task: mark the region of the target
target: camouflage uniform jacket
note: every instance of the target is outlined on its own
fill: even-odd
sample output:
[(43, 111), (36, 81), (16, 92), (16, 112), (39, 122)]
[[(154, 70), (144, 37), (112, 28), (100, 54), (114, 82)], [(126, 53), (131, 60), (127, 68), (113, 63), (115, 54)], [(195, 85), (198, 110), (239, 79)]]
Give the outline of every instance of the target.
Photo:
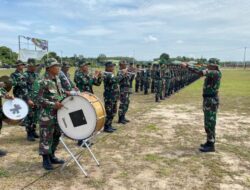
[(100, 86), (102, 81), (102, 78), (101, 77), (97, 78), (93, 78), (90, 74), (88, 74), (81, 72), (77, 72), (75, 76), (75, 81), (76, 85), (80, 91), (81, 92), (85, 92), (83, 91), (93, 93), (93, 85)]
[(40, 79), (34, 86), (34, 97), (35, 103), (36, 103), (42, 108), (41, 111), (41, 115), (40, 120), (45, 122), (51, 120), (56, 123), (56, 117), (57, 111), (54, 107), (56, 102), (59, 102), (65, 98), (66, 96), (61, 84), (60, 80), (58, 76), (56, 76), (53, 78), (46, 72), (43, 78)]
[(26, 100), (28, 91), (27, 92), (26, 84), (27, 86), (26, 80), (24, 74), (25, 73), (19, 72), (17, 69), (15, 72), (10, 75), (12, 82), (13, 89), (13, 93), (15, 97), (20, 98)]
[(59, 73), (59, 77), (61, 81), (62, 88), (66, 91), (70, 91), (75, 87), (74, 83), (70, 80), (70, 75), (69, 73), (65, 73), (62, 71)]
[(27, 71), (23, 73), (25, 74), (24, 75), (26, 82), (26, 86), (27, 94), (26, 99), (29, 100), (33, 98), (31, 97), (33, 93), (33, 86), (34, 82), (38, 79), (39, 76), (38, 73), (34, 72)]
[(119, 94), (120, 96), (119, 89), (119, 83), (122, 79), (121, 75), (114, 76), (114, 75), (109, 74), (105, 74), (103, 78), (104, 78), (104, 99), (107, 100), (111, 100), (115, 101), (119, 99)]
[(127, 76), (125, 75), (120, 71), (118, 73), (118, 77), (120, 80), (119, 84), (120, 86), (120, 92), (129, 92), (130, 84), (130, 79), (132, 76), (128, 74)]

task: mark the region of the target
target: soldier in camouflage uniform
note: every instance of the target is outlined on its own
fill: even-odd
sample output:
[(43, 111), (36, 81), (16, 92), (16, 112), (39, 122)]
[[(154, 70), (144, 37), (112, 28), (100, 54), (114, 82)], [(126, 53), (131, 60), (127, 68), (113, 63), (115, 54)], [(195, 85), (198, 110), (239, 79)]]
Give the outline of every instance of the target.
[(140, 77), (140, 91), (143, 91), (144, 89), (144, 76), (145, 70), (145, 66), (146, 65), (142, 64), (142, 67), (140, 75), (141, 79)]
[(27, 99), (27, 90), (26, 86), (27, 86), (24, 74), (24, 69), (25, 65), (22, 61), (18, 60), (16, 63), (16, 68), (15, 72), (10, 75), (12, 82), (13, 89), (13, 93), (14, 97), (16, 97), (22, 99), (26, 101)]
[(79, 70), (75, 75), (74, 82), (75, 82), (77, 87), (80, 91), (81, 92), (88, 92), (93, 94), (93, 85), (98, 86), (100, 86), (102, 82), (102, 80), (101, 73), (96, 71), (95, 75), (96, 76), (92, 77), (88, 70), (88, 65), (90, 65), (91, 64), (84, 62), (86, 61), (80, 61), (79, 64)]
[(168, 63), (166, 66), (166, 68), (164, 73), (165, 83), (165, 90), (164, 95), (165, 97), (169, 97), (170, 95), (170, 88), (171, 74)]
[(156, 65), (155, 78), (155, 101), (158, 102), (159, 102), (159, 99), (162, 99), (162, 79), (161, 74), (160, 65)]
[(36, 132), (36, 124), (38, 119), (39, 109), (34, 103), (32, 100), (33, 89), (33, 85), (36, 80), (37, 80), (39, 76), (37, 72), (36, 72), (38, 64), (39, 65), (35, 59), (30, 58), (29, 60), (28, 58), (28, 66), (27, 71), (24, 72), (24, 77), (26, 82), (26, 86), (25, 87), (27, 92), (28, 92), (26, 97), (25, 98), (27, 101), (28, 106), (29, 104), (29, 112), (27, 116), (24, 121), (24, 124), (26, 128), (27, 136), (27, 140), (30, 141), (35, 141), (35, 138), (39, 138), (38, 134)]
[(136, 72), (136, 68), (134, 67), (134, 63), (132, 62), (129, 64), (128, 71), (130, 74), (130, 91), (129, 89), (130, 93), (131, 95), (133, 92), (133, 82), (135, 78)]
[[(91, 74), (89, 74), (88, 67), (89, 63), (87, 63), (83, 60), (82, 60), (78, 63), (79, 67), (79, 71), (75, 74), (74, 82), (75, 81), (77, 87), (80, 91), (81, 92), (88, 92), (93, 94), (93, 85), (99, 86), (101, 85), (102, 81), (101, 73), (96, 71), (95, 75), (93, 78)], [(77, 144), (80, 146), (82, 145), (83, 141), (84, 140), (79, 140)], [(90, 146), (93, 144), (88, 141), (87, 142), (89, 145)]]
[(69, 63), (65, 62), (63, 62), (61, 70), (59, 74), (59, 77), (61, 81), (62, 88), (66, 91), (78, 90), (74, 83), (71, 81), (70, 76), (69, 70), (70, 66)]
[(130, 101), (130, 90), (129, 92), (130, 84), (130, 78), (133, 76), (126, 73), (124, 75), (124, 70), (125, 70), (127, 65), (126, 61), (121, 61), (119, 64), (120, 69), (118, 73), (118, 77), (121, 79), (119, 83), (120, 87), (120, 98), (119, 113), (118, 111), (119, 118), (118, 123), (125, 124), (130, 121), (125, 117), (125, 116), (128, 110)]
[(154, 93), (155, 91), (155, 78), (156, 68), (157, 64), (153, 64), (153, 66), (151, 72), (151, 93)]
[(149, 63), (146, 67), (146, 70), (143, 75), (143, 79), (144, 85), (143, 84), (144, 88), (144, 94), (147, 95), (148, 94), (148, 90), (150, 86), (151, 74), (150, 68), (150, 64)]
[[(2, 87), (4, 87), (4, 83), (2, 82), (0, 82), (0, 99), (4, 98), (7, 99), (13, 99), (13, 96), (9, 95), (5, 89)], [(0, 122), (0, 133), (1, 135), (2, 121), (2, 116), (3, 118), (2, 111), (2, 104), (0, 108), (1, 113), (0, 118), (1, 116), (0, 120), (1, 124)], [(4, 156), (8, 153), (6, 151), (0, 149), (0, 157)]]
[(63, 106), (60, 102), (66, 97), (66, 93), (68, 96), (70, 93), (63, 90), (60, 80), (58, 76), (60, 71), (60, 65), (55, 58), (51, 58), (45, 63), (46, 71), (43, 78), (39, 80), (38, 85), (34, 85), (34, 91), (35, 103), (41, 107), (40, 114), (41, 112), (40, 119), (40, 135), (39, 154), (43, 156), (43, 165), (44, 169), (49, 170), (53, 170), (52, 164), (62, 164), (65, 162), (59, 159), (55, 156), (55, 152), (57, 147), (59, 143), (59, 139), (61, 135), (60, 129), (58, 125), (57, 118), (57, 110), (61, 109)]
[(116, 129), (112, 127), (112, 122), (117, 112), (117, 104), (119, 97), (119, 82), (122, 80), (118, 77), (120, 77), (120, 75), (116, 76), (114, 76), (114, 69), (115, 65), (111, 62), (107, 62), (105, 65), (105, 71), (103, 76), (104, 86), (104, 95), (103, 93), (105, 106), (106, 114), (106, 119), (104, 128), (104, 132), (111, 133), (115, 131)]
[(216, 120), (217, 112), (219, 105), (219, 99), (218, 94), (222, 75), (219, 69), (219, 60), (214, 58), (210, 58), (208, 66), (207, 69), (203, 68), (202, 71), (200, 68), (198, 69), (194, 67), (190, 67), (189, 65), (185, 65), (189, 70), (198, 74), (201, 76), (205, 76), (206, 77), (204, 82), (203, 91), (203, 102), (204, 120), (205, 130), (207, 135), (207, 139), (206, 143), (202, 144), (201, 145), (200, 151), (205, 152), (214, 152), (215, 150), (215, 132)]
[(140, 65), (138, 64), (136, 65), (136, 69), (135, 84), (135, 92), (138, 92), (140, 87), (141, 76)]

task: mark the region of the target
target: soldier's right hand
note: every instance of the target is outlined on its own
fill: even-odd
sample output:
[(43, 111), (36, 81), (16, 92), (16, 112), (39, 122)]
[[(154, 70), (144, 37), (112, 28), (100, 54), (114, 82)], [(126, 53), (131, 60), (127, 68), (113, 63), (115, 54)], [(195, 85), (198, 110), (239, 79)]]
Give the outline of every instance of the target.
[(63, 104), (59, 102), (56, 102), (54, 106), (55, 109), (58, 110), (62, 108), (63, 106)]

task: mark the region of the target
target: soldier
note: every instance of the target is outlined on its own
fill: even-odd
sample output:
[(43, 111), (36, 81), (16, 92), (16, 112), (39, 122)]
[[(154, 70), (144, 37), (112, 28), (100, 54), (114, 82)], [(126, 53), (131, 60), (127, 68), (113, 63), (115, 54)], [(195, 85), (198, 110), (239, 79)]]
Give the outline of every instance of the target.
[(127, 64), (127, 62), (125, 61), (120, 61), (119, 65), (120, 69), (118, 73), (118, 77), (121, 79), (119, 83), (120, 87), (120, 100), (119, 113), (118, 111), (119, 118), (118, 123), (125, 124), (129, 122), (129, 121), (125, 116), (128, 110), (130, 101), (129, 97), (130, 95), (130, 90), (129, 92), (130, 84), (130, 80), (132, 76), (127, 73), (124, 73), (124, 70), (126, 70)]
[(30, 141), (35, 141), (35, 138), (39, 138), (38, 134), (36, 132), (36, 124), (38, 119), (38, 115), (39, 111), (37, 106), (34, 103), (32, 99), (33, 90), (33, 86), (34, 82), (38, 79), (39, 76), (37, 72), (36, 73), (38, 64), (39, 65), (35, 59), (30, 58), (29, 60), (28, 58), (28, 66), (27, 71), (24, 72), (25, 82), (26, 80), (26, 85), (25, 87), (27, 92), (28, 92), (26, 97), (25, 98), (27, 101), (28, 106), (29, 104), (29, 112), (27, 116), (24, 121), (24, 124), (26, 128), (27, 136), (27, 140)]
[(92, 77), (89, 73), (88, 69), (88, 65), (90, 65), (91, 64), (84, 61), (80, 61), (79, 64), (79, 71), (75, 74), (75, 78), (74, 80), (78, 89), (81, 91), (79, 92), (88, 92), (93, 94), (93, 85), (100, 86), (102, 81), (101, 72), (96, 71), (94, 77)]
[[(74, 80), (78, 89), (81, 91), (79, 92), (88, 92), (93, 94), (93, 85), (100, 86), (102, 82), (102, 80), (101, 73), (97, 71), (95, 72), (95, 76), (93, 77), (89, 74), (88, 67), (89, 63), (87, 63), (83, 60), (82, 59), (79, 63), (79, 71), (75, 74), (75, 78)], [(83, 142), (83, 140), (79, 140), (78, 142), (78, 146), (81, 146)], [(87, 142), (89, 145), (90, 146), (93, 144), (88, 141)]]
[(19, 99), (28, 100), (26, 99), (27, 95), (26, 80), (25, 81), (24, 70), (23, 72), (25, 65), (21, 60), (18, 60), (16, 63), (16, 68), (15, 72), (10, 75), (12, 82), (13, 89), (13, 93), (14, 97), (21, 98)]
[(140, 65), (138, 64), (136, 65), (136, 69), (135, 84), (135, 92), (138, 92), (140, 87), (141, 76)]
[(157, 64), (153, 64), (153, 66), (151, 72), (151, 93), (154, 93), (155, 91), (155, 78), (156, 68)]
[(164, 73), (165, 83), (165, 90), (164, 95), (165, 97), (169, 97), (170, 95), (170, 87), (171, 75), (168, 63), (166, 66), (166, 68)]
[(105, 71), (103, 76), (104, 84), (104, 95), (103, 93), (105, 106), (106, 114), (106, 119), (104, 128), (104, 132), (111, 133), (115, 131), (116, 129), (112, 127), (112, 123), (113, 119), (117, 112), (117, 104), (119, 97), (119, 89), (120, 75), (116, 76), (114, 76), (114, 69), (115, 65), (111, 62), (107, 62), (106, 64), (105, 62)]
[(144, 94), (147, 95), (148, 94), (148, 90), (150, 86), (150, 81), (151, 75), (150, 71), (151, 73), (150, 69), (150, 65), (149, 63), (146, 67), (146, 70), (143, 75), (143, 79), (144, 85), (143, 84), (144, 88)]
[(134, 64), (132, 61), (129, 65), (128, 70), (128, 71), (130, 74), (131, 75), (130, 80), (130, 91), (129, 89), (131, 95), (133, 92), (133, 82), (135, 78), (136, 67), (135, 69)]
[(142, 64), (142, 67), (140, 75), (141, 76), (140, 81), (140, 91), (143, 91), (144, 87), (144, 78), (145, 66), (146, 65)]
[(159, 99), (163, 97), (161, 97), (162, 95), (162, 79), (161, 74), (160, 65), (156, 65), (155, 78), (155, 101), (158, 102), (159, 102)]
[(59, 159), (55, 156), (55, 152), (59, 143), (59, 139), (61, 135), (60, 129), (58, 125), (57, 118), (56, 119), (57, 110), (61, 109), (64, 105), (59, 102), (67, 95), (65, 94), (70, 95), (70, 93), (63, 90), (60, 80), (58, 76), (60, 71), (60, 65), (55, 58), (51, 58), (45, 63), (46, 70), (45, 74), (43, 78), (38, 81), (39, 85), (34, 85), (34, 92), (35, 102), (41, 107), (40, 124), (40, 136), (39, 153), (43, 158), (43, 165), (44, 169), (49, 170), (53, 170), (52, 164), (62, 164), (65, 162)]
[(70, 91), (75, 90), (77, 91), (78, 89), (72, 81), (71, 82), (69, 70), (70, 66), (69, 63), (65, 62), (63, 62), (62, 65), (61, 72), (60, 70), (59, 77), (61, 81), (62, 87), (65, 91)]
[[(7, 92), (3, 87), (4, 87), (4, 83), (2, 82), (0, 82), (0, 102), (2, 98), (9, 99), (13, 99), (13, 96), (9, 95)], [(0, 133), (1, 135), (2, 122), (2, 118), (3, 116), (2, 113), (3, 115), (2, 110), (2, 103), (0, 109), (0, 118), (1, 116), (0, 121)], [(8, 153), (6, 151), (0, 149), (0, 157), (4, 156)]]
[(195, 67), (192, 67), (187, 64), (183, 64), (183, 66), (188, 68), (189, 70), (198, 74), (201, 76), (205, 76), (206, 77), (204, 82), (203, 91), (203, 104), (204, 118), (205, 130), (207, 135), (207, 139), (206, 143), (202, 144), (199, 150), (202, 152), (214, 152), (215, 150), (215, 132), (216, 120), (217, 112), (219, 105), (219, 99), (218, 94), (222, 75), (219, 69), (219, 60), (215, 58), (211, 58), (207, 67), (207, 69), (203, 68), (202, 70)]

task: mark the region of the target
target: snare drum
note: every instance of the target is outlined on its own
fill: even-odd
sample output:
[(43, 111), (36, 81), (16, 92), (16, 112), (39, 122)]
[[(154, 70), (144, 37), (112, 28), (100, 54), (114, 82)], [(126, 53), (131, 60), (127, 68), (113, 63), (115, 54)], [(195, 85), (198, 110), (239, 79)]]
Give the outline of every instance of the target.
[(100, 131), (103, 127), (105, 123), (105, 119), (106, 115), (105, 109), (101, 101), (94, 95), (90, 93), (82, 93), (76, 96), (70, 96), (66, 98), (62, 101), (63, 106), (57, 113), (57, 120), (60, 128), (65, 135), (70, 138), (76, 140), (88, 139), (90, 137), (96, 132)]
[(24, 100), (17, 98), (12, 99), (14, 100), (9, 100), (5, 101), (2, 108), (3, 110), (4, 116), (6, 116), (7, 117), (3, 119), (3, 121), (9, 124), (15, 125), (16, 124), (20, 123), (27, 115), (29, 110), (28, 106)]

